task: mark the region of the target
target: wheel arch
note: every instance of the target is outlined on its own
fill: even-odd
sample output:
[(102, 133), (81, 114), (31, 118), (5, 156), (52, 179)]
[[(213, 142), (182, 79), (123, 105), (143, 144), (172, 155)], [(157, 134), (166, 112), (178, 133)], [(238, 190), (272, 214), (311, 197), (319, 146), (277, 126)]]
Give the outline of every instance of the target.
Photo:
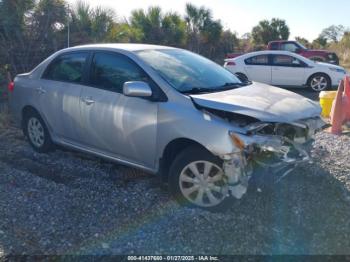
[(22, 128), (24, 125), (24, 121), (26, 116), (32, 112), (36, 113), (42, 118), (41, 114), (39, 112), (34, 106), (30, 105), (27, 105), (23, 107), (21, 111), (21, 124)]
[(163, 151), (163, 153), (160, 159), (159, 160), (159, 169), (158, 173), (160, 176), (163, 183), (167, 183), (168, 182), (169, 172), (170, 167), (172, 163), (175, 159), (178, 154), (187, 148), (193, 146), (197, 146), (209, 152), (207, 148), (198, 142), (194, 140), (186, 138), (176, 138), (168, 143), (165, 147)]

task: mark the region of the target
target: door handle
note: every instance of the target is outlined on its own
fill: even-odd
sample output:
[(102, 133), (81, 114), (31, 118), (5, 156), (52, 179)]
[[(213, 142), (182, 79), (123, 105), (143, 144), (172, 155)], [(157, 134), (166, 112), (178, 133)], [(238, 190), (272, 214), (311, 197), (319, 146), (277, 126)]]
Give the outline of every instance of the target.
[(86, 105), (91, 105), (95, 103), (94, 99), (93, 101), (91, 97), (86, 97), (84, 98), (83, 99), (83, 103), (84, 101)]
[(46, 93), (46, 89), (45, 91), (42, 87), (38, 87), (37, 89), (36, 87), (36, 92), (40, 94), (41, 96), (41, 94), (45, 94)]

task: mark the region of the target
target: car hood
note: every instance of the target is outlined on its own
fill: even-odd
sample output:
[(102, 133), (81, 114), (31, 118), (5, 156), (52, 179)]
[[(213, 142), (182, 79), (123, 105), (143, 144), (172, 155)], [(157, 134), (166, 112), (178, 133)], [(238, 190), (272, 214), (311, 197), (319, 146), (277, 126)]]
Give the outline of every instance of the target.
[(316, 64), (322, 67), (331, 68), (345, 70), (345, 69), (344, 67), (332, 64), (323, 62), (316, 62)]
[(250, 85), (226, 91), (212, 93), (191, 95), (189, 96), (193, 99), (194, 103), (202, 107), (231, 112), (256, 118), (261, 121), (272, 122), (293, 122), (297, 120), (313, 117), (320, 116), (321, 110), (319, 105), (311, 100), (289, 91), (279, 88), (260, 83), (254, 82)]
[(310, 52), (317, 54), (330, 54), (334, 53), (326, 50), (318, 49), (308, 49), (304, 51), (306, 51), (312, 53)]

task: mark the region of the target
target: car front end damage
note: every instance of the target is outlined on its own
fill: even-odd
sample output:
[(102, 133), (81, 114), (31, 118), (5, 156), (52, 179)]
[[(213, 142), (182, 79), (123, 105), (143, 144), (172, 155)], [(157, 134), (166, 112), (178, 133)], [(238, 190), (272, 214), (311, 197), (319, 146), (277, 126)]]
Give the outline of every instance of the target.
[(299, 165), (306, 162), (311, 162), (311, 158), (309, 154), (314, 137), (317, 132), (327, 125), (320, 117), (314, 117), (290, 123), (272, 123), (260, 122), (249, 124), (245, 127), (246, 133), (242, 134), (232, 131), (228, 133), (233, 143), (236, 147), (237, 151), (228, 155), (222, 156), (224, 173), (227, 180), (227, 191), (236, 198), (240, 199), (246, 192), (252, 176), (258, 176), (262, 181), (265, 174), (272, 175), (275, 183), (279, 182)]

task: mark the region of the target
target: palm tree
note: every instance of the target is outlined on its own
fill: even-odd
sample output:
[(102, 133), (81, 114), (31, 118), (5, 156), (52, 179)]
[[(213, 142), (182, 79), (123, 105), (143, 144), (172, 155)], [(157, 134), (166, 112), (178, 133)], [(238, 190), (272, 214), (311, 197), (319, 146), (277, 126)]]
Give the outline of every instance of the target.
[(170, 12), (164, 15), (163, 15), (160, 7), (150, 7), (146, 12), (142, 9), (137, 10), (133, 11), (130, 19), (132, 27), (142, 32), (142, 41), (146, 43), (155, 44), (164, 44), (176, 46), (183, 46), (185, 41), (185, 25), (181, 18), (178, 14)]

